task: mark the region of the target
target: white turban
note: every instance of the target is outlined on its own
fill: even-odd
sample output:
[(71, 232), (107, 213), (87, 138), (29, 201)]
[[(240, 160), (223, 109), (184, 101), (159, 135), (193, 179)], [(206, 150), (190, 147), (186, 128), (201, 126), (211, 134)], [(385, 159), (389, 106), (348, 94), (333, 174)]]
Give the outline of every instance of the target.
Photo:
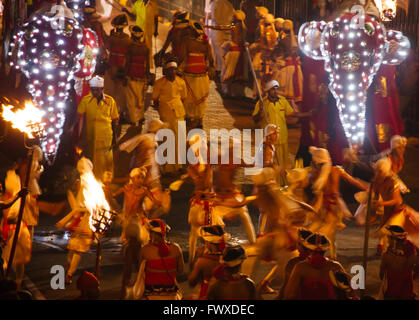
[(265, 87), (265, 91), (268, 91), (274, 87), (277, 86), (279, 87), (279, 85), (278, 81), (274, 80), (269, 81), (267, 84), (266, 82), (264, 89)]
[(174, 61), (170, 61), (172, 62), (168, 62), (165, 66), (165, 69), (171, 68), (174, 67), (172, 68), (177, 68), (178, 66), (176, 62)]
[(104, 79), (102, 77), (96, 76), (91, 79), (90, 79), (89, 83), (90, 87), (94, 87), (99, 88), (97, 87), (103, 88), (104, 86)]

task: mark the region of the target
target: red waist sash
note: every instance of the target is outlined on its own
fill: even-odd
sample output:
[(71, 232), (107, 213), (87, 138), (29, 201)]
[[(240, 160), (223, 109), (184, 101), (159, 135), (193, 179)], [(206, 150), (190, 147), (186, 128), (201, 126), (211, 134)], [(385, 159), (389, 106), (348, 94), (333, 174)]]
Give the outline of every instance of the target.
[(155, 259), (146, 261), (145, 274), (145, 285), (149, 286), (164, 285), (174, 285), (176, 277), (176, 266), (177, 262), (175, 258), (163, 258), (159, 259)]
[(186, 73), (199, 74), (206, 73), (207, 69), (205, 61), (205, 56), (203, 53), (191, 52), (193, 53), (189, 53), (186, 63), (185, 71)]
[(124, 47), (111, 47), (110, 50), (110, 54), (108, 63), (112, 66), (124, 67), (126, 62), (126, 55), (127, 49)]
[(145, 78), (145, 71), (146, 57), (144, 56), (133, 56), (129, 68), (128, 72), (128, 76), (136, 78)]

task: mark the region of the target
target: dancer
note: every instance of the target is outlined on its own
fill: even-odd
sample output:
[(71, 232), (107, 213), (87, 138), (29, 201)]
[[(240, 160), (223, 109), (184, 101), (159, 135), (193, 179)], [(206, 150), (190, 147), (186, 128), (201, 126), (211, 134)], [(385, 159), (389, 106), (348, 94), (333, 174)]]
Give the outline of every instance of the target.
[[(407, 239), (414, 243), (418, 248), (419, 244), (419, 213), (410, 207), (403, 203), (399, 186), (392, 170), (392, 164), (390, 158), (382, 158), (376, 164), (376, 171), (373, 183), (373, 190), (374, 194), (373, 199), (373, 208), (384, 207), (384, 213), (382, 217), (380, 225), (374, 235), (380, 238), (380, 242), (376, 252), (380, 254), (385, 251), (388, 246), (386, 234), (386, 227), (392, 225), (397, 225), (403, 228), (408, 234)], [(382, 200), (377, 199), (380, 194)]]
[(195, 186), (193, 194), (190, 200), (190, 207), (188, 215), (188, 222), (191, 227), (189, 238), (189, 253), (188, 262), (191, 271), (195, 256), (197, 239), (198, 241), (200, 227), (207, 225), (224, 225), (221, 217), (214, 217), (213, 212), (213, 201), (215, 197), (213, 190), (213, 168), (204, 157), (208, 156), (206, 150), (206, 144), (202, 141), (200, 136), (196, 135), (190, 138), (189, 144), (195, 148), (195, 155), (198, 160), (196, 164), (189, 164), (187, 171), (187, 175), (183, 178), (189, 177), (191, 178)]
[(345, 272), (344, 268), (337, 262), (330, 259), (324, 256), (330, 245), (329, 240), (321, 234), (313, 233), (304, 242), (305, 247), (312, 251), (309, 258), (296, 264), (290, 276), (284, 291), (284, 300), (335, 300), (337, 297), (333, 283), (330, 277), (330, 273)]
[(166, 240), (166, 235), (170, 228), (165, 222), (159, 219), (154, 219), (149, 222), (150, 242), (142, 248), (139, 257), (140, 269), (138, 273), (137, 281), (134, 287), (134, 299), (157, 300), (182, 300), (182, 295), (176, 277), (183, 273), (184, 267), (183, 254), (180, 246), (174, 242), (170, 242)]
[(208, 286), (214, 270), (219, 264), (220, 259), (225, 248), (225, 242), (226, 234), (225, 234), (222, 226), (218, 225), (211, 226), (203, 226), (200, 230), (200, 237), (204, 240), (205, 244), (204, 246), (197, 249), (197, 259), (191, 272), (188, 277), (188, 281), (190, 288), (199, 285), (199, 294), (197, 295), (197, 299), (206, 299), (208, 288)]
[(245, 250), (239, 245), (232, 247), (228, 247), (225, 249), (221, 261), (220, 259), (221, 265), (213, 272), (216, 279), (208, 288), (207, 300), (254, 300), (258, 298), (254, 282), (246, 275), (241, 272), (241, 267), (243, 262), (246, 258)]
[(65, 283), (71, 285), (73, 276), (76, 271), (81, 258), (81, 255), (89, 250), (94, 237), (94, 235), (90, 227), (90, 213), (85, 204), (85, 197), (83, 193), (84, 189), (87, 188), (88, 180), (88, 175), (93, 174), (93, 164), (89, 159), (82, 157), (77, 164), (77, 171), (79, 172), (80, 178), (76, 184), (77, 195), (75, 198), (71, 190), (68, 191), (68, 200), (72, 209), (72, 211), (62, 219), (55, 224), (58, 229), (66, 228), (70, 233), (70, 239), (67, 247), (69, 251), (67, 259), (67, 263)]
[(232, 220), (239, 216), (245, 229), (248, 238), (250, 243), (254, 243), (256, 241), (256, 237), (254, 228), (248, 209), (244, 204), (246, 200), (244, 196), (237, 185), (234, 181), (235, 176), (239, 168), (248, 167), (241, 158), (241, 155), (237, 158), (234, 151), (234, 146), (237, 142), (233, 139), (230, 139), (228, 153), (228, 161), (224, 162), (223, 155), (219, 158), (218, 165), (214, 166), (214, 189), (216, 193), (214, 215), (221, 214), (224, 220)]
[[(4, 273), (7, 269), (8, 264), (13, 241), (17, 224), (18, 215), (21, 201), (17, 201), (26, 196), (26, 201), (30, 199), (27, 188), (21, 189), (21, 185), (19, 177), (14, 170), (9, 170), (6, 175), (5, 187), (8, 198), (0, 202), (1, 222), (1, 238), (0, 242), (4, 241), (5, 245), (0, 251), (1, 255), (0, 260), (1, 260), (0, 273), (1, 279), (3, 279)], [(21, 287), (24, 275), (24, 265), (31, 260), (32, 239), (29, 228), (22, 217), (22, 219), (12, 267), (13, 265), (15, 267), (17, 288), (21, 290)], [(28, 202), (25, 201), (24, 216), (26, 216), (29, 209)], [(10, 208), (7, 213), (2, 211), (9, 208)]]
[(290, 277), (291, 273), (296, 265), (297, 264), (302, 261), (305, 261), (309, 256), (311, 252), (311, 250), (304, 246), (304, 242), (311, 234), (312, 236), (312, 232), (306, 229), (303, 228), (298, 230), (298, 238), (297, 249), (299, 253), (299, 256), (292, 259), (288, 261), (286, 266), (285, 269), (285, 276), (283, 284), (280, 292), (277, 298), (278, 299), (283, 299), (284, 293), (284, 291)]
[(146, 224), (148, 220), (144, 212), (143, 206), (143, 202), (147, 196), (156, 204), (159, 205), (159, 201), (155, 199), (153, 195), (145, 185), (144, 187), (144, 180), (146, 176), (147, 169), (144, 167), (133, 169), (130, 173), (130, 183), (114, 193), (114, 197), (123, 191), (124, 195), (124, 203), (122, 223), (123, 228), (121, 236), (125, 261), (121, 292), (121, 297), (125, 297), (126, 288), (129, 284), (132, 271), (132, 265), (138, 263), (137, 259), (142, 245), (148, 243), (149, 239), (149, 235)]
[(342, 222), (343, 218), (351, 218), (352, 215), (341, 196), (339, 189), (341, 178), (365, 192), (368, 185), (349, 175), (342, 167), (332, 165), (329, 153), (326, 149), (311, 147), (308, 149), (312, 156), (312, 165), (310, 169), (310, 178), (315, 196), (313, 207), (319, 212), (311, 220), (310, 230), (314, 232), (318, 232), (327, 236), (330, 241), (330, 257), (336, 260), (337, 252), (335, 237), (337, 230), (342, 230), (347, 226)]

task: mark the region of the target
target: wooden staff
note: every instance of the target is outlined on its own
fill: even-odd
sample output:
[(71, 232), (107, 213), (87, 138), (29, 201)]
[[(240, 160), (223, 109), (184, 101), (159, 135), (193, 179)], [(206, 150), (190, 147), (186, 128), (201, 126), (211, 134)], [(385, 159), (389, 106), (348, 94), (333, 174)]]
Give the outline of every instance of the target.
[[(372, 197), (373, 183), (371, 181), (368, 193), (367, 211), (366, 216), (365, 228), (364, 239), (363, 260), (364, 276), (364, 282), (366, 279), (367, 270), (368, 254), (368, 250), (370, 226), (371, 203)], [(365, 293), (365, 289), (360, 292), (363, 296)]]
[[(5, 273), (6, 278), (7, 278), (11, 270), (14, 257), (18, 239), (18, 237), (20, 230), (21, 222), (22, 224), (23, 213), (27, 196), (21, 198), (20, 208), (19, 209), (17, 222), (14, 236), (7, 267), (6, 274)], [(27, 167), (27, 171), (24, 183), (23, 188), (27, 188), (29, 183), (29, 180), (31, 172), (33, 157), (33, 150), (30, 151), (29, 159), (29, 163)]]
[[(256, 87), (259, 100), (260, 104), (260, 110), (262, 110), (264, 117), (265, 120), (267, 125), (269, 124), (267, 113), (264, 107), (263, 99), (260, 87), (259, 88), (259, 83), (252, 62), (252, 60), (249, 49), (249, 43), (246, 42), (245, 45), (246, 52), (248, 57), (249, 63), (253, 78), (256, 83)], [(278, 164), (279, 166), (280, 164), (279, 159), (277, 154), (275, 151), (275, 158)]]

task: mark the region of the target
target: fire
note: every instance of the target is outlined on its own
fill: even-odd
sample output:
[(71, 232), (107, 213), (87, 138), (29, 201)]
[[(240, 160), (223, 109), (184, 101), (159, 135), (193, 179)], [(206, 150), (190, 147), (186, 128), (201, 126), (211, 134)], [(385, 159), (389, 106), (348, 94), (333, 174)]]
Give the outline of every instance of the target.
[(102, 187), (102, 183), (96, 180), (92, 172), (85, 172), (81, 177), (81, 184), (83, 188), (84, 201), (85, 207), (89, 210), (90, 214), (89, 225), (90, 223), (90, 229), (94, 232), (102, 232), (107, 229), (108, 225), (111, 220), (110, 207), (107, 201)]
[(381, 19), (384, 21), (389, 21), (393, 20), (396, 16), (397, 10), (397, 0), (375, 0), (375, 4), (379, 11), (380, 11)]
[(2, 105), (3, 109), (2, 114), (1, 114), (5, 121), (10, 122), (13, 128), (17, 129), (22, 132), (27, 134), (29, 138), (35, 138), (34, 133), (38, 131), (38, 132), (44, 129), (45, 125), (43, 121), (44, 112), (33, 105), (32, 101), (26, 101), (24, 109), (18, 109), (15, 111), (11, 111), (15, 107), (11, 105)]
[(76, 154), (80, 156), (82, 154), (83, 150), (77, 146), (75, 148)]

